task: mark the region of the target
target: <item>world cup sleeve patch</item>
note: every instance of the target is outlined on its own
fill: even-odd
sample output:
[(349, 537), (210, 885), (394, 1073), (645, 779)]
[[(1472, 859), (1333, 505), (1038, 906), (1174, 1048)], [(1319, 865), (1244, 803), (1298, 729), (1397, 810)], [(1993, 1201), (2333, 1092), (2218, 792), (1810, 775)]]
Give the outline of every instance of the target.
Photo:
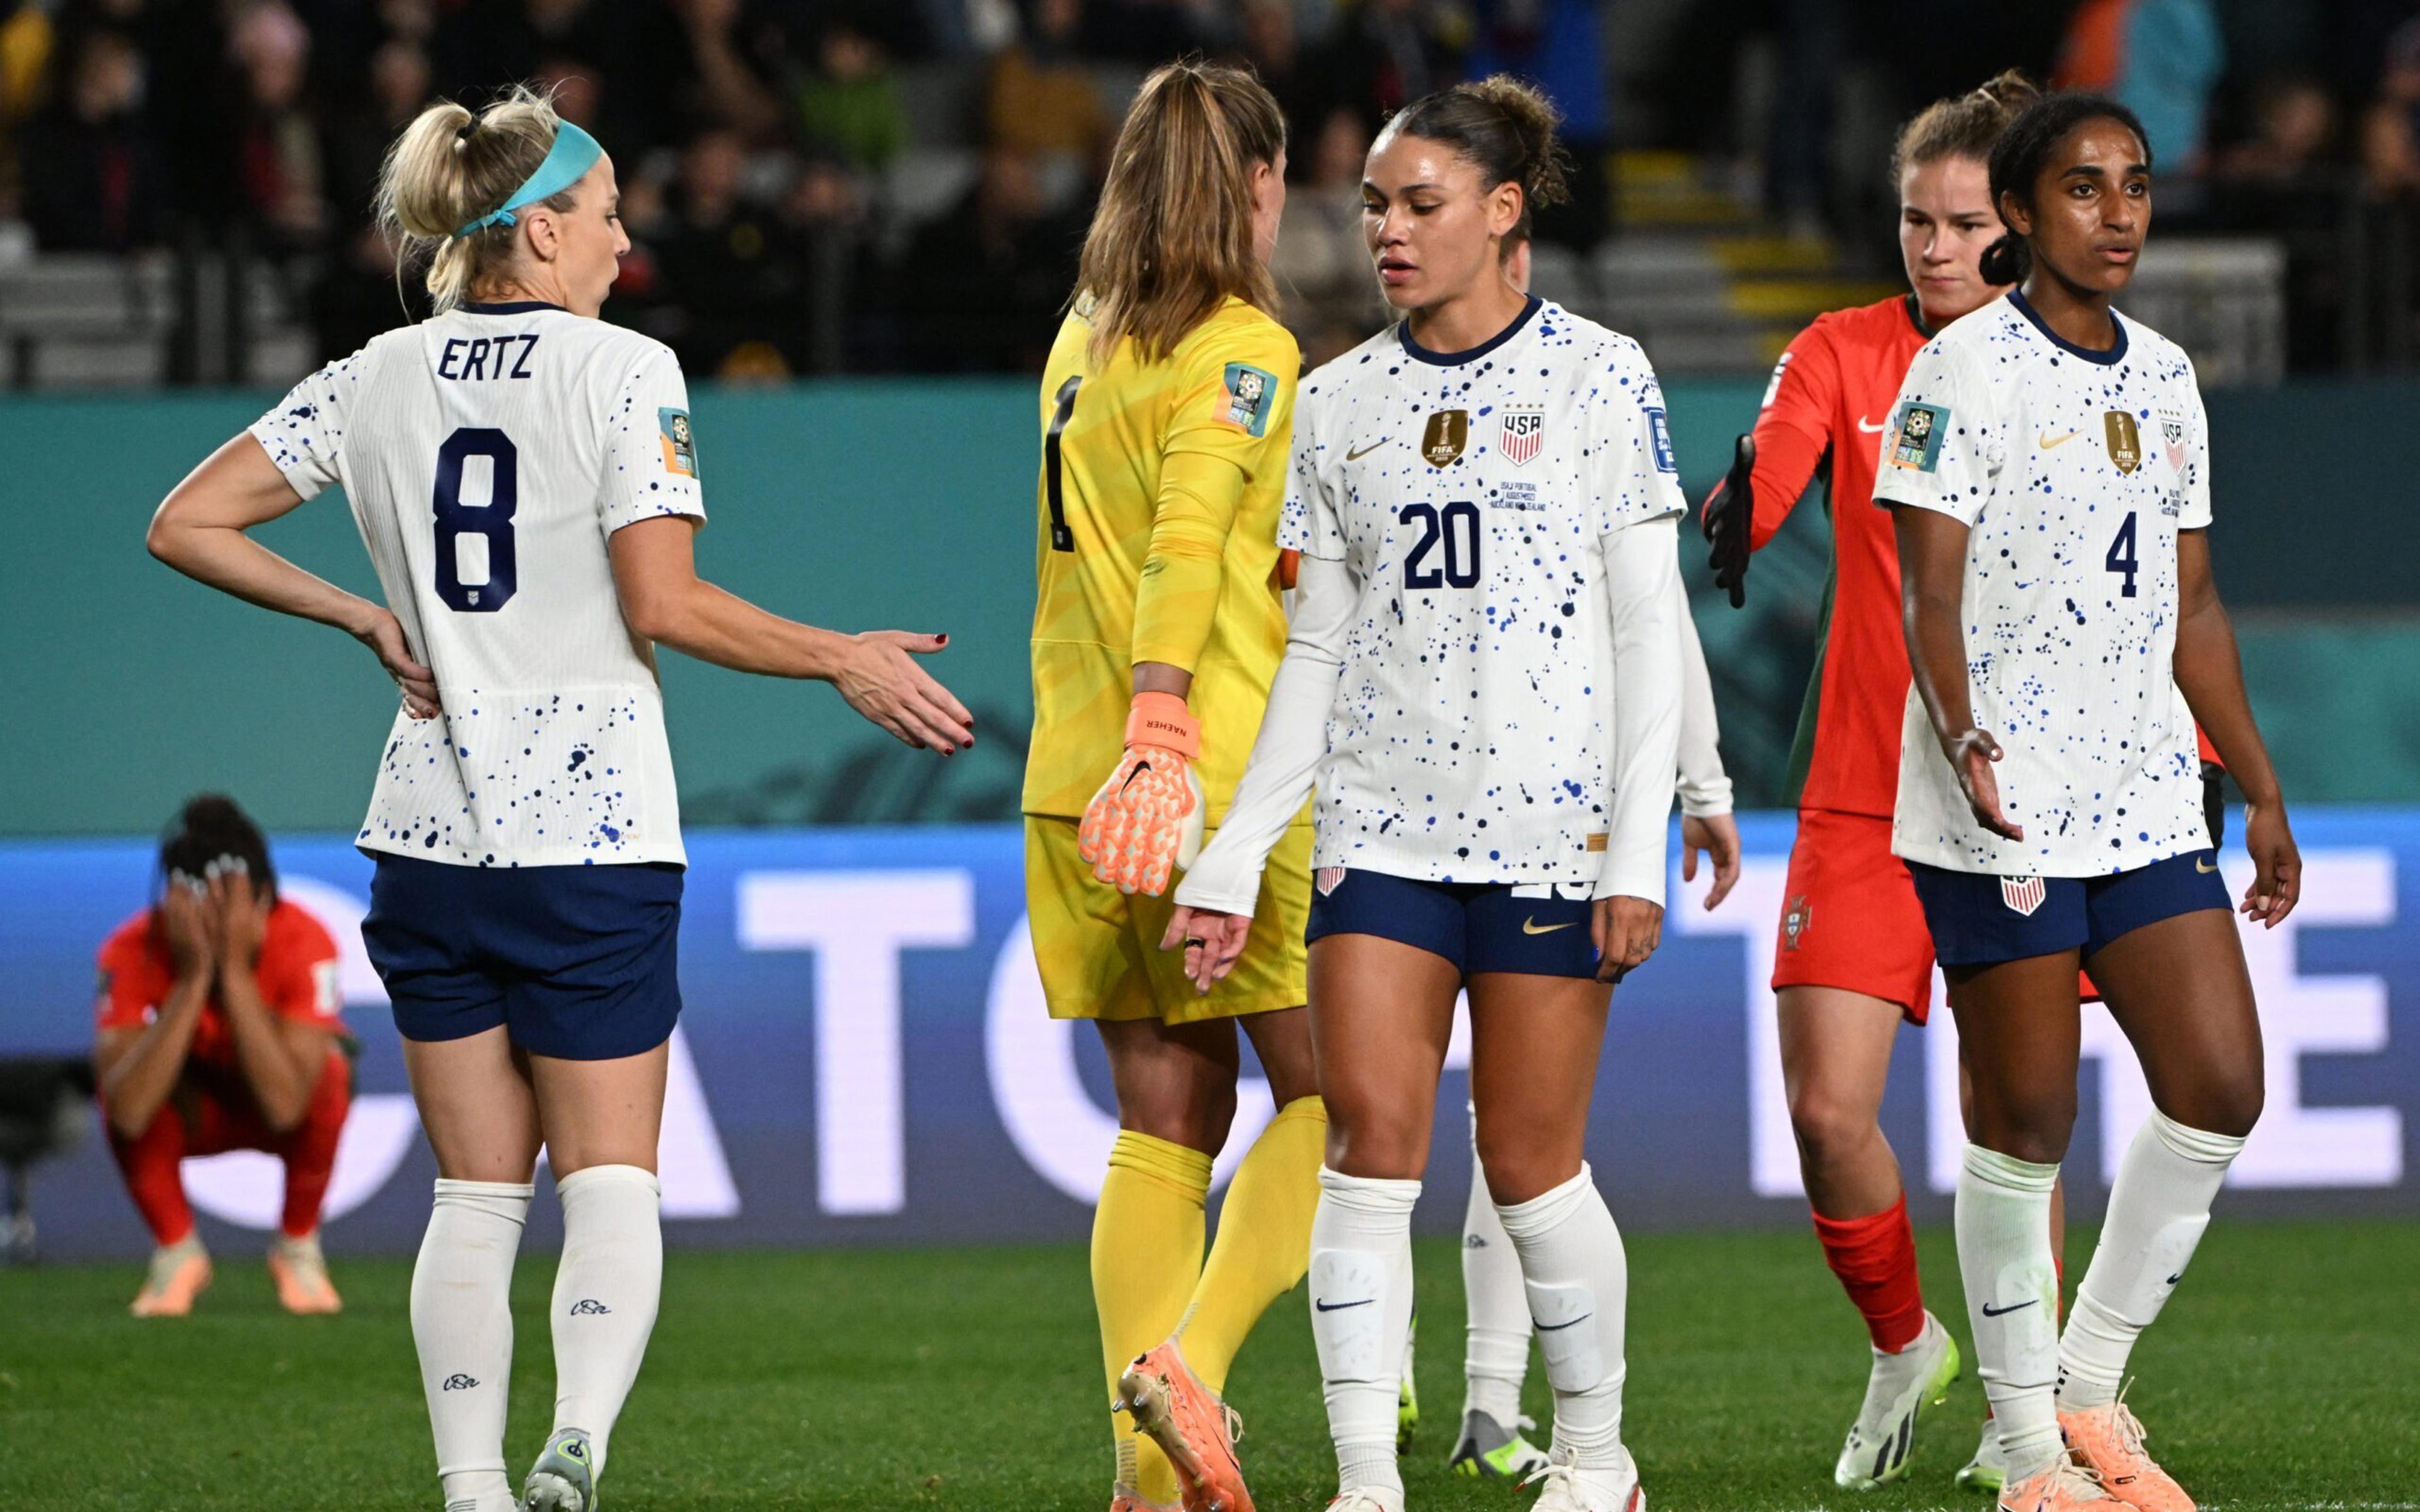
[(1224, 370), (1223, 393), (1223, 416), (1226, 422), (1244, 430), (1253, 438), (1264, 437), (1276, 396), (1277, 381), (1270, 373), (1247, 363), (1228, 363)]
[(1901, 405), (1891, 444), (1890, 460), (1894, 466), (1928, 472), (1936, 471), (1942, 439), (1951, 411), (1946, 407), (1908, 401)]
[(1654, 466), (1657, 471), (1668, 474), (1677, 474), (1677, 465), (1669, 434), (1666, 412), (1661, 407), (1647, 407), (1645, 412), (1648, 422)]
[(671, 408), (659, 408), (659, 412), (660, 436), (664, 466), (669, 473), (694, 479), (697, 475), (693, 428), (690, 417), (686, 410)]

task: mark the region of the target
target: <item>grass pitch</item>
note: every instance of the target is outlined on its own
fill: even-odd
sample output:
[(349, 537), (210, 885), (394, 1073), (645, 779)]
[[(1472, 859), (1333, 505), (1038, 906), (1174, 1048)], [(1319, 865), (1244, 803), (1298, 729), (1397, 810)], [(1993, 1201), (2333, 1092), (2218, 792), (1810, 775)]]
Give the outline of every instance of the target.
[[(615, 1436), (601, 1499), (609, 1512), (726, 1512), (730, 1509), (1103, 1509), (1109, 1457), (1083, 1251), (1050, 1247), (906, 1252), (674, 1254), (645, 1374)], [(123, 1312), (140, 1276), (128, 1265), (0, 1272), (0, 1510), (59, 1512), (435, 1512), (440, 1501), (405, 1312), (408, 1261), (337, 1261), (349, 1311), (332, 1319), (281, 1315), (256, 1255), (225, 1251), (217, 1283), (190, 1320), (133, 1322)], [(2412, 1338), (2420, 1305), (2420, 1223), (2233, 1223), (2221, 1216), (2169, 1311), (2137, 1351), (2136, 1406), (2163, 1459), (2211, 1512), (2375, 1512), (2420, 1506)], [(1919, 1433), (1908, 1479), (1867, 1498), (1836, 1490), (1829, 1469), (1865, 1381), (1866, 1339), (1804, 1232), (1634, 1237), (1627, 1431), (1658, 1512), (1987, 1506), (1948, 1485), (1973, 1446), (1982, 1401), (1971, 1371)], [(1323, 1507), (1333, 1473), (1300, 1289), (1276, 1304), (1237, 1366), (1232, 1396), (1249, 1425), (1242, 1456), (1263, 1509)], [(1420, 1245), (1422, 1426), (1405, 1473), (1414, 1507), (1512, 1512), (1530, 1499), (1443, 1472), (1461, 1401), (1459, 1255), (1450, 1240)], [(508, 1450), (518, 1476), (549, 1427), (551, 1386), (546, 1313), (553, 1257), (526, 1253), (515, 1279), (519, 1346)], [(1949, 1235), (1922, 1234), (1930, 1304), (1966, 1342)], [(1546, 1417), (1543, 1378), (1532, 1369), (1530, 1412)]]

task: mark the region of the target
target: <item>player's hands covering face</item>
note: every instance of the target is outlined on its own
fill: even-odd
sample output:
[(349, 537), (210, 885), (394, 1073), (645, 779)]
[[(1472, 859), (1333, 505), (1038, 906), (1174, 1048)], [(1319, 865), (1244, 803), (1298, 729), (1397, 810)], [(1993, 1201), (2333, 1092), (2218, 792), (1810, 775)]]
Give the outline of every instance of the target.
[(1645, 963), (1659, 945), (1663, 909), (1661, 905), (1631, 896), (1621, 895), (1596, 900), (1591, 915), (1591, 935), (1599, 954), (1598, 981), (1618, 982), (1627, 971)]
[(252, 972), (257, 961), (266, 933), (268, 907), (242, 860), (225, 856), (212, 863), (208, 872), (206, 904), (219, 966), (224, 971)]
[(174, 969), (178, 980), (191, 980), (209, 976), (215, 966), (215, 954), (206, 896), (198, 880), (179, 872), (171, 872), (160, 906), (161, 921)]
[(1185, 974), (1201, 994), (1206, 995), (1218, 981), (1229, 975), (1246, 948), (1252, 916), (1197, 909), (1178, 904), (1162, 939), (1161, 949), (1185, 949)]

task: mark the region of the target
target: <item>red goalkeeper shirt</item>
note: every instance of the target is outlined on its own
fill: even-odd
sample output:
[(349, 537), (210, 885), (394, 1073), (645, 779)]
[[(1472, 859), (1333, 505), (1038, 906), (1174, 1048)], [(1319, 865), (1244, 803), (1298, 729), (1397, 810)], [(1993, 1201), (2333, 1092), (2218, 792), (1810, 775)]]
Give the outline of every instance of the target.
[(1911, 676), (1901, 629), (1899, 569), (1891, 517), (1871, 503), (1881, 440), (1912, 360), (1927, 340), (1912, 297), (1901, 296), (1863, 307), (1824, 314), (1793, 340), (1780, 361), (1756, 423), (1752, 547), (1760, 548), (1777, 532), (1820, 469), (1827, 472), (1833, 545), (1818, 653), (1793, 745), (1789, 787), (1797, 807), (1890, 818), (1894, 809), (1904, 705)]

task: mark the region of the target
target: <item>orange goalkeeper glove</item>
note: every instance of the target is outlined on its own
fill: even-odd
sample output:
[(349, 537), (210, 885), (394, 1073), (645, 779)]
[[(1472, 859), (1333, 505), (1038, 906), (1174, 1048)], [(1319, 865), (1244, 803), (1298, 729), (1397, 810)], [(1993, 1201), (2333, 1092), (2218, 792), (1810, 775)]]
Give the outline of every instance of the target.
[(1167, 889), (1172, 869), (1189, 866), (1201, 849), (1205, 815), (1204, 795), (1190, 764), (1199, 757), (1200, 729), (1182, 697), (1163, 692), (1144, 692), (1134, 695), (1125, 737), (1125, 754), (1116, 770), (1088, 804), (1079, 827), (1079, 854), (1101, 881), (1130, 894), (1160, 895)]

